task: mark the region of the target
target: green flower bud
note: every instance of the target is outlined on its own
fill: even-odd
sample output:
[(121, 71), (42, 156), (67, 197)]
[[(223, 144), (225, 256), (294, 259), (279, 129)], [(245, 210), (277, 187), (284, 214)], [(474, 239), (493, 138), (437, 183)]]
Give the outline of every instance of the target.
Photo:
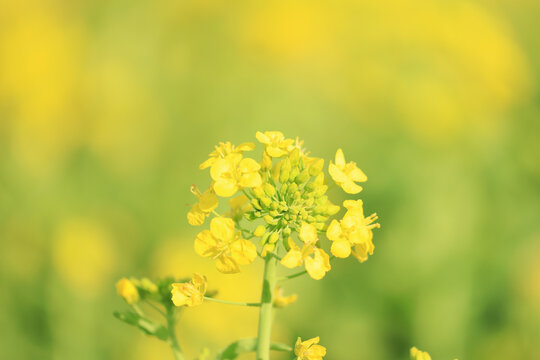
[(311, 192), (315, 190), (316, 186), (313, 182), (309, 182), (311, 183), (306, 184), (305, 189), (306, 191)]
[(262, 217), (262, 212), (260, 211), (254, 211), (254, 214), (256, 218), (258, 218)]
[(307, 181), (308, 181), (310, 177), (309, 172), (307, 169), (305, 169), (294, 179), (295, 183), (300, 184), (298, 185), (303, 184)]
[(275, 244), (279, 239), (279, 234), (276, 232), (275, 232), (271, 234), (268, 240), (269, 243), (271, 244)]
[(279, 207), (280, 206), (278, 202), (277, 201), (273, 201), (270, 206), (270, 209), (275, 210), (277, 210)]
[(312, 176), (316, 176), (320, 174), (324, 166), (324, 159), (318, 159), (312, 164), (309, 170), (309, 174)]
[(253, 234), (257, 237), (261, 237), (265, 234), (266, 230), (265, 226), (261, 225), (259, 225), (255, 230)]
[(323, 185), (324, 183), (324, 172), (323, 174), (322, 172), (318, 174), (313, 181), (314, 184), (317, 185)]
[(299, 167), (295, 167), (291, 169), (288, 180), (289, 182), (293, 182), (295, 178), (299, 175), (300, 171), (298, 168)]
[(251, 200), (251, 203), (254, 208), (258, 210), (262, 210), (262, 208), (259, 201), (255, 198)]
[(263, 190), (262, 186), (259, 186), (252, 189), (252, 190), (254, 194), (257, 198), (261, 198), (265, 196), (264, 190)]
[(272, 200), (270, 198), (266, 197), (262, 197), (260, 200), (260, 204), (265, 208), (269, 208), (272, 203)]
[(281, 218), (280, 223), (280, 225), (284, 226), (288, 225), (289, 221), (287, 219), (283, 218)]
[(285, 237), (285, 235), (282, 239), (282, 243), (284, 247), (287, 250), (285, 251), (290, 251), (289, 241), (290, 237)]
[(265, 215), (263, 218), (266, 223), (270, 225), (277, 225), (278, 222), (279, 221), (270, 215)]
[(248, 212), (244, 213), (244, 218), (246, 218), (246, 220), (251, 221), (255, 220), (256, 218), (255, 214), (252, 212)]
[(263, 185), (264, 191), (268, 197), (272, 198), (276, 193), (276, 188), (275, 190), (274, 186), (269, 183), (266, 183)]
[(288, 187), (288, 191), (287, 189), (288, 194), (292, 194), (298, 189), (298, 185), (295, 183), (291, 183)]
[(287, 227), (288, 228), (283, 229), (283, 233), (282, 231), (284, 237), (287, 237), (291, 235), (292, 231), (291, 229)]
[(323, 222), (318, 222), (320, 223), (315, 223), (314, 225), (317, 230), (321, 231), (325, 230), (326, 226), (327, 225)]
[(298, 164), (300, 157), (300, 150), (297, 148), (296, 148), (290, 153), (289, 158), (292, 166), (296, 166)]
[(260, 241), (260, 245), (263, 245), (267, 243), (270, 235), (270, 233), (266, 232), (262, 237)]
[(280, 171), (279, 180), (281, 183), (286, 183), (288, 180), (290, 175), (291, 169), (291, 164), (289, 159), (287, 158), (285, 158), (281, 163), (281, 167)]
[(264, 245), (262, 250), (261, 254), (264, 258), (268, 253), (274, 252), (273, 251), (275, 248), (275, 244), (272, 244), (268, 243)]

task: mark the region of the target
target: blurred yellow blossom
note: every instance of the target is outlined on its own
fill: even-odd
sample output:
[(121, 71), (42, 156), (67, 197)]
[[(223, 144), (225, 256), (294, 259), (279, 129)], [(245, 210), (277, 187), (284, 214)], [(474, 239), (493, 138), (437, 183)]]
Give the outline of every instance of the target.
[(117, 292), (127, 303), (131, 305), (137, 303), (139, 300), (139, 293), (135, 285), (131, 281), (126, 278), (122, 278), (116, 283)]
[(249, 151), (253, 150), (255, 146), (254, 143), (249, 142), (240, 144), (241, 145), (235, 146), (228, 141), (226, 142), (221, 142), (215, 146), (215, 150), (209, 154), (209, 159), (208, 159), (200, 165), (200, 169), (205, 169), (214, 165), (218, 159), (222, 159), (229, 156), (234, 157), (239, 157), (241, 158), (244, 151)]
[(218, 205), (218, 198), (215, 193), (211, 185), (202, 195), (196, 186), (192, 186), (191, 191), (198, 199), (197, 203), (193, 205), (187, 215), (188, 222), (192, 225), (202, 225), (205, 219)]
[(282, 293), (284, 292), (282, 287), (277, 286), (275, 290), (274, 301), (274, 306), (278, 308), (283, 308), (287, 306), (296, 302), (298, 297), (297, 298), (297, 294), (293, 294), (286, 296)]
[(301, 338), (299, 336), (294, 347), (294, 352), (297, 357), (296, 360), (322, 360), (326, 353), (326, 348), (318, 344), (321, 338), (317, 337), (302, 342)]
[(430, 355), (426, 352), (420, 350), (415, 347), (412, 347), (410, 350), (410, 359), (413, 360), (431, 360), (431, 359)]
[(239, 221), (243, 216), (245, 212), (252, 210), (252, 205), (248, 202), (249, 200), (246, 195), (242, 195), (229, 199), (230, 210), (227, 214), (227, 217), (231, 217), (235, 221)]
[(304, 244), (301, 250), (289, 236), (288, 243), (290, 249), (280, 262), (284, 267), (291, 268), (301, 266), (303, 262), (306, 270), (311, 277), (316, 280), (321, 280), (331, 268), (329, 261), (329, 257), (323, 249), (316, 247), (317, 237), (317, 229), (311, 224), (303, 223), (301, 227), (299, 235)]
[(371, 229), (380, 227), (379, 223), (371, 224), (378, 218), (376, 214), (373, 214), (368, 217), (364, 217), (362, 200), (346, 200), (343, 204), (348, 210), (341, 221), (332, 220), (328, 228), (326, 233), (329, 240), (333, 241), (331, 251), (334, 256), (341, 258), (346, 258), (352, 253), (359, 261), (363, 262), (367, 259), (367, 255), (373, 254), (374, 246), (372, 242), (373, 233)]
[(278, 131), (268, 131), (263, 133), (258, 131), (256, 135), (257, 140), (265, 145), (265, 152), (271, 157), (280, 157), (288, 154), (293, 148), (294, 140), (292, 139), (286, 139), (282, 133)]
[(235, 232), (235, 227), (234, 222), (231, 218), (217, 217), (212, 219), (210, 226), (210, 230), (204, 230), (197, 235), (194, 246), (196, 253), (204, 257), (208, 257), (216, 260), (216, 267), (220, 272), (227, 273), (236, 273), (240, 271), (239, 265), (249, 265), (257, 256), (257, 251), (255, 245), (249, 241), (241, 238), (239, 234)]
[(328, 169), (330, 175), (335, 182), (347, 193), (352, 194), (356, 194), (362, 191), (362, 187), (355, 182), (363, 182), (367, 181), (367, 177), (357, 166), (355, 162), (346, 163), (342, 149), (338, 149), (335, 156), (335, 164), (331, 162)]
[(215, 182), (213, 187), (217, 195), (224, 197), (229, 197), (233, 195), (239, 190), (243, 188), (247, 188), (259, 186), (262, 184), (262, 180), (260, 174), (259, 175), (260, 164), (250, 158), (246, 158), (242, 159), (241, 157), (229, 157), (224, 159), (220, 158), (212, 165), (210, 172), (212, 178)]
[(207, 281), (206, 277), (199, 274), (195, 273), (190, 281), (185, 283), (173, 283), (171, 292), (172, 296), (172, 300), (175, 306), (181, 306), (194, 307), (202, 304), (207, 287)]
[(100, 224), (88, 219), (69, 219), (64, 221), (59, 225), (53, 247), (53, 262), (61, 278), (73, 289), (82, 295), (90, 297), (96, 296), (100, 293), (112, 271), (114, 264), (115, 253), (112, 246), (112, 240), (109, 234)]

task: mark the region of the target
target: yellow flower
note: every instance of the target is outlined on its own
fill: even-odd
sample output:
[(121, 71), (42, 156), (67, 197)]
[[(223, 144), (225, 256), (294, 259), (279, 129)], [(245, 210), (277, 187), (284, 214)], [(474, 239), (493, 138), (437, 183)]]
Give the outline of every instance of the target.
[(189, 224), (194, 225), (202, 225), (206, 217), (208, 217), (211, 212), (217, 208), (218, 204), (218, 199), (212, 185), (205, 191), (202, 195), (195, 185), (191, 187), (191, 192), (198, 198), (198, 202), (194, 204), (188, 213), (187, 217)]
[(210, 230), (205, 230), (198, 234), (194, 244), (195, 252), (201, 256), (216, 259), (216, 266), (217, 270), (223, 273), (236, 273), (240, 271), (239, 265), (248, 265), (256, 258), (257, 254), (255, 245), (246, 239), (242, 239), (238, 233), (235, 233), (235, 228), (233, 220), (229, 218), (217, 217), (212, 219), (210, 226)]
[(292, 294), (288, 296), (284, 296), (283, 292), (283, 288), (277, 286), (274, 293), (274, 299), (273, 303), (275, 307), (279, 308), (283, 308), (297, 301), (297, 296), (296, 294)]
[(342, 149), (338, 149), (335, 156), (335, 164), (331, 162), (329, 166), (329, 173), (333, 180), (347, 193), (352, 194), (356, 194), (362, 191), (362, 187), (355, 182), (363, 182), (367, 181), (367, 177), (357, 166), (355, 162), (346, 163)]
[(420, 350), (415, 347), (412, 347), (410, 350), (410, 359), (413, 360), (431, 360), (431, 359), (430, 355), (426, 352)]
[(215, 150), (209, 154), (209, 159), (199, 165), (200, 169), (205, 169), (212, 166), (218, 159), (229, 157), (239, 157), (241, 158), (244, 151), (249, 151), (254, 150), (255, 144), (250, 142), (241, 144), (236, 147), (229, 142), (221, 142), (215, 146)]
[(117, 292), (127, 303), (131, 305), (137, 303), (139, 300), (139, 294), (137, 289), (135, 285), (131, 281), (126, 278), (121, 278), (116, 284)]
[(210, 173), (212, 178), (215, 182), (213, 187), (217, 195), (224, 197), (229, 197), (235, 194), (239, 189), (260, 186), (262, 183), (262, 179), (259, 173), (260, 168), (260, 164), (250, 158), (244, 158), (240, 157), (230, 157), (223, 159), (217, 159), (211, 168)]
[(316, 280), (322, 279), (331, 268), (329, 261), (329, 257), (324, 250), (316, 247), (317, 237), (317, 230), (314, 225), (306, 223), (302, 223), (299, 235), (300, 239), (304, 242), (303, 248), (301, 250), (291, 238), (287, 239), (290, 249), (281, 261), (282, 265), (288, 268), (292, 268), (300, 266), (304, 263), (305, 269), (312, 278)]
[(318, 344), (320, 340), (319, 337), (316, 337), (302, 342), (300, 336), (296, 342), (294, 350), (295, 355), (297, 356), (296, 360), (322, 360), (326, 353), (326, 348)]
[(252, 210), (252, 207), (247, 196), (243, 195), (233, 198), (229, 199), (230, 210), (227, 214), (227, 217), (229, 217), (238, 222), (243, 216), (245, 212)]
[(346, 258), (352, 253), (359, 261), (363, 262), (368, 259), (368, 254), (373, 255), (374, 247), (372, 240), (373, 234), (372, 229), (381, 227), (378, 223), (373, 224), (371, 223), (379, 218), (375, 213), (366, 218), (363, 212), (363, 204), (362, 200), (346, 200), (343, 204), (348, 210), (341, 221), (333, 220), (329, 226), (326, 234), (329, 240), (333, 241), (331, 251), (334, 256), (341, 258)]
[(285, 139), (283, 133), (276, 131), (266, 131), (265, 133), (257, 132), (256, 135), (257, 140), (265, 145), (265, 150), (267, 154), (271, 157), (280, 157), (288, 154), (294, 147), (295, 141), (292, 139)]
[(206, 292), (207, 286), (207, 280), (205, 276), (194, 273), (191, 281), (184, 283), (173, 283), (171, 292), (172, 296), (172, 301), (175, 306), (181, 306), (194, 307), (199, 305), (203, 302), (204, 296)]

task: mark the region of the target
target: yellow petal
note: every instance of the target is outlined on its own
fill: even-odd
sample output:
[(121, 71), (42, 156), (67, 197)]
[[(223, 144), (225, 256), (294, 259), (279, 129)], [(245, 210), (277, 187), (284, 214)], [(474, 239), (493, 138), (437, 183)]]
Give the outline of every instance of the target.
[(236, 273), (240, 272), (240, 269), (237, 263), (230, 257), (226, 255), (222, 255), (217, 259), (216, 264), (216, 266), (217, 270), (223, 273), (230, 274)]
[(332, 178), (338, 185), (344, 182), (349, 181), (350, 181), (346, 174), (336, 165), (332, 163), (330, 163), (328, 170), (330, 175)]
[(362, 191), (363, 188), (352, 181), (349, 180), (341, 184), (339, 184), (344, 191), (349, 194), (356, 194)]
[(253, 243), (248, 240), (244, 239), (239, 239), (230, 244), (231, 256), (234, 261), (240, 265), (247, 265), (253, 262), (257, 256), (257, 252), (256, 247)]
[(336, 165), (340, 168), (343, 168), (346, 164), (344, 154), (341, 148), (339, 148), (336, 153), (335, 157), (335, 161)]
[(199, 226), (203, 224), (207, 214), (200, 210), (199, 203), (196, 203), (190, 210), (187, 215), (188, 223), (191, 225), (195, 226)]
[(339, 258), (347, 258), (351, 253), (351, 246), (349, 242), (347, 241), (334, 241), (331, 247), (331, 253), (335, 256)]
[(291, 249), (282, 259), (280, 262), (282, 265), (288, 268), (294, 268), (302, 265), (302, 252), (296, 249)]
[(199, 165), (199, 168), (202, 170), (212, 166), (215, 162), (217, 159), (215, 157), (211, 157)]
[(228, 197), (232, 196), (239, 190), (239, 186), (238, 185), (234, 180), (230, 179), (223, 179), (215, 182), (214, 187), (216, 194), (222, 197)]
[(212, 179), (216, 181), (221, 179), (223, 177), (231, 177), (234, 170), (234, 166), (233, 162), (229, 159), (224, 159), (220, 158), (215, 161), (211, 168), (210, 172)]
[(267, 144), (271, 142), (270, 138), (264, 133), (257, 131), (256, 133), (256, 137), (258, 141), (264, 144)]
[[(172, 297), (171, 299), (175, 306), (185, 306), (188, 301), (188, 297), (183, 294), (183, 293), (179, 291), (175, 291), (175, 290), (173, 287), (172, 293)], [(177, 284), (173, 284), (173, 286), (175, 285)]]
[(266, 149), (266, 153), (267, 152), (269, 156), (274, 157), (280, 157), (286, 155), (287, 153), (286, 151), (281, 149), (282, 148), (272, 146), (268, 146)]
[(304, 259), (305, 267), (308, 273), (313, 279), (317, 280), (321, 279), (325, 276), (326, 272), (331, 269), (329, 262), (329, 258), (327, 254), (321, 249), (315, 249), (314, 252), (313, 257), (309, 256)]
[(250, 151), (254, 149), (255, 148), (255, 144), (251, 142), (247, 142), (241, 144), (236, 147), (236, 150), (239, 151), (243, 152), (244, 151)]
[(348, 170), (348, 175), (351, 180), (358, 182), (363, 182), (367, 181), (367, 177), (353, 162), (352, 166)]
[(339, 240), (341, 236), (342, 233), (340, 223), (336, 220), (334, 218), (330, 224), (327, 230), (326, 234), (329, 240)]
[(241, 187), (248, 188), (261, 186), (262, 182), (262, 178), (258, 172), (254, 172), (250, 173), (246, 173), (241, 176), (239, 184)]
[(210, 226), (210, 230), (213, 236), (218, 239), (228, 241), (234, 239), (234, 229), (235, 227), (233, 219), (222, 217), (216, 217), (211, 220)]
[(303, 222), (301, 226), (301, 228), (299, 234), (300, 239), (306, 243), (315, 243), (317, 240), (317, 230), (314, 225)]
[(208, 213), (214, 210), (218, 205), (218, 198), (212, 188), (206, 190), (199, 199), (199, 206), (201, 210)]
[(249, 158), (244, 158), (239, 162), (238, 167), (238, 171), (241, 173), (245, 173), (256, 172), (260, 170), (260, 164), (253, 159)]
[(197, 254), (204, 257), (214, 257), (217, 253), (217, 242), (215, 238), (214, 238), (209, 230), (205, 230), (200, 233), (197, 236), (194, 243), (194, 249)]

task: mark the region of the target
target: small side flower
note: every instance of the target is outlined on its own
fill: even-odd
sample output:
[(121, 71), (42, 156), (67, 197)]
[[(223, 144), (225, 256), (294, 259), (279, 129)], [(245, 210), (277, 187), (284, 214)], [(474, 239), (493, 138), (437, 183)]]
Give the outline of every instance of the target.
[(323, 345), (318, 345), (320, 338), (316, 337), (302, 342), (301, 338), (299, 337), (296, 342), (294, 349), (294, 352), (297, 357), (296, 360), (322, 360), (326, 353), (326, 349)]
[(136, 304), (139, 300), (139, 293), (135, 285), (131, 281), (126, 278), (121, 278), (116, 284), (117, 293), (130, 305)]
[(173, 283), (171, 293), (172, 295), (171, 299), (175, 306), (181, 306), (194, 307), (202, 304), (207, 287), (207, 280), (205, 276), (195, 273), (193, 276), (191, 281), (184, 283)]
[(330, 163), (328, 170), (330, 175), (337, 185), (341, 187), (346, 193), (352, 194), (356, 194), (362, 191), (362, 187), (355, 182), (363, 182), (367, 181), (367, 177), (357, 166), (355, 162), (346, 163), (343, 151), (338, 149), (335, 156), (335, 163)]

